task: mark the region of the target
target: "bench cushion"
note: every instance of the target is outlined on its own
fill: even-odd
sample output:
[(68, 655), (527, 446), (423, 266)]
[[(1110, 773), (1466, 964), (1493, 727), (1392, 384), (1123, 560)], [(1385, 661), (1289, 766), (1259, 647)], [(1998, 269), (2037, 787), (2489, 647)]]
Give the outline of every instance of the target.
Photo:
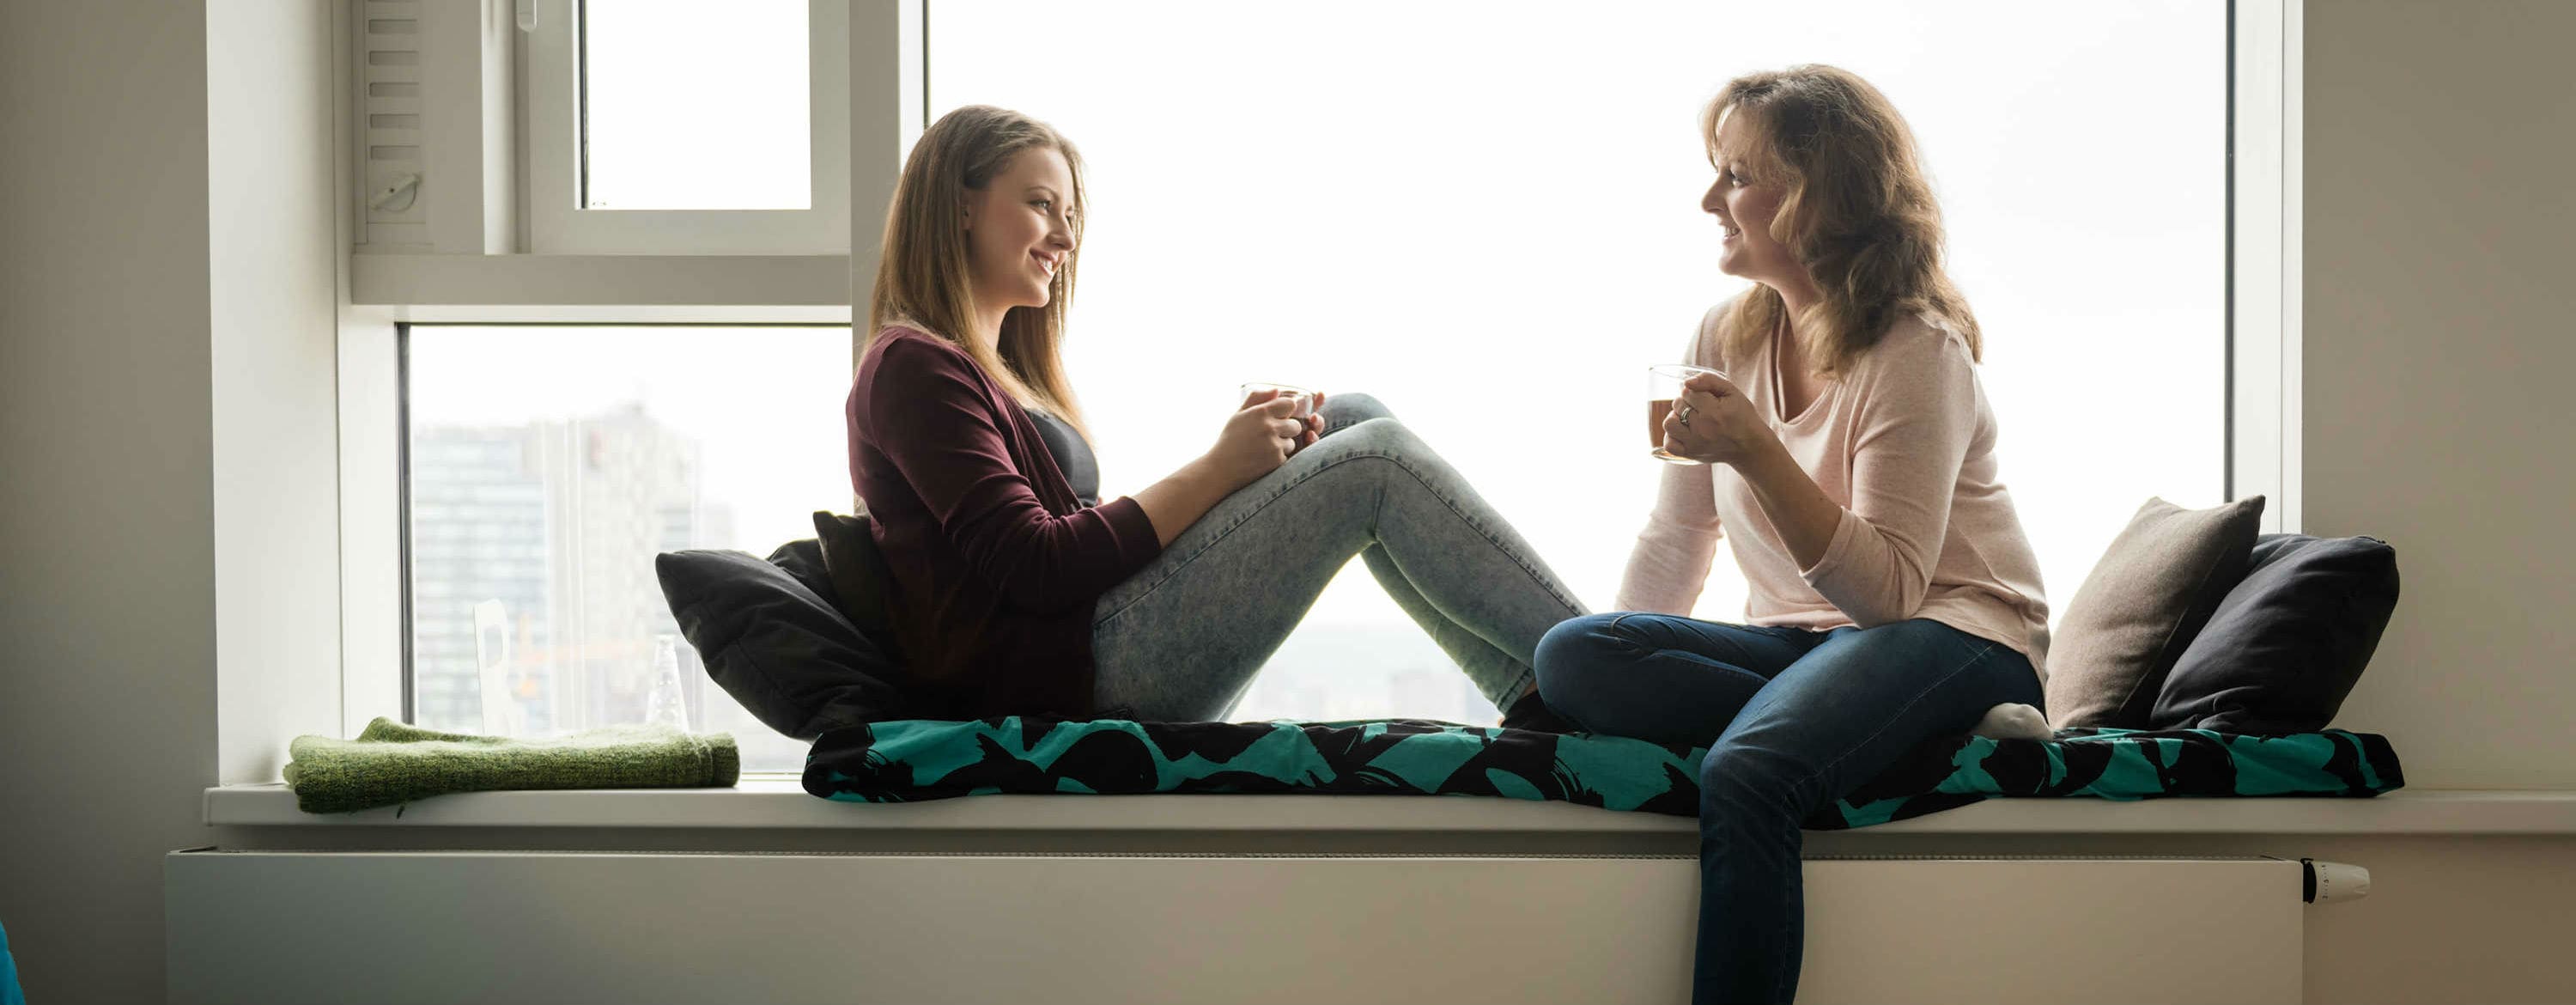
[[(1615, 810), (1696, 816), (1701, 750), (1608, 736), (1566, 735), (1411, 720), (1355, 722), (1175, 723), (1009, 717), (974, 721), (897, 720), (828, 730), (816, 741), (803, 779), (809, 794), (849, 802), (905, 802), (994, 793), (1282, 793), (1473, 795), (1569, 802)], [(2253, 737), (2198, 730), (2160, 732), (2070, 729), (2050, 741), (2000, 740), (1966, 735), (1937, 738), (1806, 822), (1810, 829), (1844, 829), (1903, 819), (2000, 796), (2138, 799), (2166, 796), (2369, 796), (2403, 786), (2402, 771), (2393, 750), (2381, 736), (2334, 730), (2288, 736)]]

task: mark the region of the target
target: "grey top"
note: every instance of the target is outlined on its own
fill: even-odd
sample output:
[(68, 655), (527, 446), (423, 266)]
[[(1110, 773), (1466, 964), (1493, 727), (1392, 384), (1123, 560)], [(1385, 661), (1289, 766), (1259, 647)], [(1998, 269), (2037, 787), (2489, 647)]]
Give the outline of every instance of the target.
[(1079, 502), (1086, 507), (1097, 506), (1099, 502), (1099, 476), (1095, 454), (1079, 432), (1068, 423), (1044, 412), (1033, 409), (1029, 412), (1058, 468), (1072, 488)]

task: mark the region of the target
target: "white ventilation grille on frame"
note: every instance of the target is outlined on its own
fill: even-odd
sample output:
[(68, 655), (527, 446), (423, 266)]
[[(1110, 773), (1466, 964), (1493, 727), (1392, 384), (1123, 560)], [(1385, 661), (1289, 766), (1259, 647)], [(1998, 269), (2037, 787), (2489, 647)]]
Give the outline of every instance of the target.
[(359, 119), (360, 211), (365, 224), (362, 244), (382, 248), (422, 248), (431, 243), (424, 209), (432, 194), (424, 174), (423, 131), (421, 0), (352, 0), (359, 18), (358, 77), (360, 81)]

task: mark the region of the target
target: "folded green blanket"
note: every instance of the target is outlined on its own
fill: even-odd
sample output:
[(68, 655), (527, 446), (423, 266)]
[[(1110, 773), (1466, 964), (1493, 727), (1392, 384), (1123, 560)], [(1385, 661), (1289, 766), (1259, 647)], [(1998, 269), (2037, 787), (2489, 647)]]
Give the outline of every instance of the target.
[(349, 811), (397, 804), (450, 792), (553, 789), (731, 787), (740, 771), (738, 748), (730, 734), (688, 734), (665, 726), (623, 725), (539, 740), (438, 732), (378, 717), (353, 741), (309, 735), (293, 739), (284, 776), (303, 811), (317, 813)]

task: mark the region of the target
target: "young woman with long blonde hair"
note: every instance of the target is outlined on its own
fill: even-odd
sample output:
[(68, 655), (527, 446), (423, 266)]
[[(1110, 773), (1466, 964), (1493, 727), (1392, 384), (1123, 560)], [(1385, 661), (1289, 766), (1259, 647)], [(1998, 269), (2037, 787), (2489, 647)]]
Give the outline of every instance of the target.
[(1337, 571), (1354, 555), (1517, 727), (1556, 725), (1536, 696), (1532, 652), (1547, 629), (1584, 611), (1528, 545), (1434, 452), (1365, 395), (1335, 395), (1309, 416), (1295, 399), (1255, 394), (1221, 424), (1207, 453), (1135, 494), (1101, 503), (1093, 452), (1060, 357), (1084, 222), (1083, 162), (1072, 144), (1047, 125), (1005, 109), (979, 106), (956, 109), (925, 131), (905, 166), (891, 205), (848, 414), (851, 475), (890, 573), (898, 641), (916, 676), (953, 696), (948, 712), (968, 716), (1019, 714), (1185, 721), (1222, 719)]
[[(1653, 513), (1632, 554), (1614, 612), (1567, 621), (1542, 641), (1536, 663), (1546, 703), (1586, 730), (1710, 747), (1700, 773), (1702, 888), (1694, 999), (1703, 1002), (1790, 1002), (1802, 961), (1801, 820), (1855, 789), (1923, 739), (1970, 730), (1996, 704), (2040, 705), (2047, 616), (2036, 560), (1998, 473), (1995, 419), (1976, 376), (1982, 336), (1965, 300), (1943, 272), (1941, 218), (1909, 129), (1882, 93), (1848, 71), (1813, 65), (1738, 77), (1707, 107), (1702, 135), (1718, 176), (1701, 203), (1724, 229), (1721, 270), (1756, 285), (1704, 316), (1686, 359), (1718, 373), (1694, 376), (1663, 426), (1665, 452), (1702, 463), (1667, 469)], [(1751, 587), (1744, 625), (1689, 619), (1722, 536)]]

